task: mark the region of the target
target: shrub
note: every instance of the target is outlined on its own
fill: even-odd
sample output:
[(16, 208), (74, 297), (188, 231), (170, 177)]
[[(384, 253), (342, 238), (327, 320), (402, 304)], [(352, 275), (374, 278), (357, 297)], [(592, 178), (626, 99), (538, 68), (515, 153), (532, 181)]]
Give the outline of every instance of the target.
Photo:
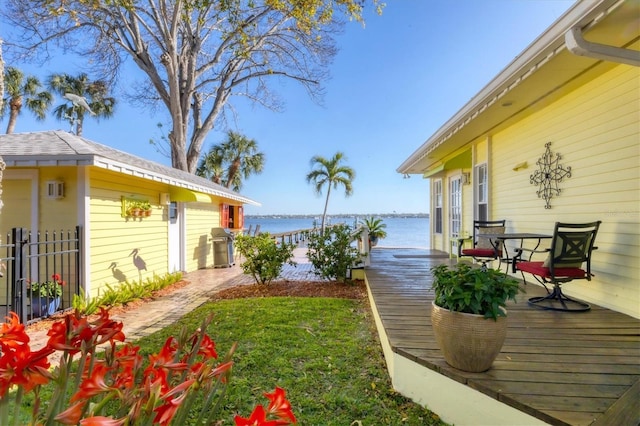
[(434, 277), (433, 288), (435, 292), (435, 304), (441, 307), (453, 311), (480, 315), (497, 320), (497, 317), (506, 315), (504, 310), (507, 300), (514, 300), (519, 290), (519, 284), (517, 280), (497, 270), (472, 267), (463, 263), (458, 263), (456, 267), (450, 269), (447, 265), (443, 264), (430, 268)]
[(278, 245), (269, 233), (263, 233), (256, 236), (238, 235), (235, 239), (235, 245), (237, 250), (245, 259), (241, 266), (244, 273), (252, 276), (257, 283), (262, 284), (267, 284), (279, 276), (285, 263), (295, 266), (297, 264), (292, 260), (295, 244), (283, 243)]
[(352, 242), (351, 229), (348, 225), (340, 224), (326, 229), (321, 233), (311, 235), (308, 242), (308, 250), (307, 255), (314, 268), (316, 274), (326, 279), (334, 279), (340, 282), (348, 282), (347, 275), (349, 269), (360, 260), (360, 255), (357, 248), (351, 245)]
[(148, 277), (145, 281), (133, 282), (127, 281), (116, 287), (105, 283), (106, 290), (104, 290), (100, 296), (87, 298), (85, 295), (74, 295), (72, 303), (72, 307), (76, 310), (85, 315), (91, 315), (97, 312), (98, 308), (118, 305), (127, 303), (137, 299), (150, 297), (154, 292), (165, 288), (181, 280), (183, 275), (180, 271), (173, 273), (168, 273), (163, 276), (159, 276), (154, 274), (152, 279)]

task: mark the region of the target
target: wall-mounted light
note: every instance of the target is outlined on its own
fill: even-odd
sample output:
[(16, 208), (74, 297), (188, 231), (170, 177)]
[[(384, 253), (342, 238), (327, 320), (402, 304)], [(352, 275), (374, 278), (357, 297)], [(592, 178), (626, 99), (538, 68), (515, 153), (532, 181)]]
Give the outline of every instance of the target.
[(50, 181), (46, 181), (46, 190), (47, 198), (52, 199), (60, 199), (64, 198), (64, 182), (59, 180), (52, 180)]
[(519, 170), (528, 168), (528, 163), (525, 161), (517, 164), (513, 167), (513, 171), (517, 171)]
[(466, 172), (465, 174), (463, 171), (462, 176), (462, 184), (465, 185), (469, 185), (471, 182), (471, 178), (470, 173)]
[(169, 205), (170, 203), (170, 194), (168, 193), (161, 193), (159, 199), (159, 204), (162, 205)]

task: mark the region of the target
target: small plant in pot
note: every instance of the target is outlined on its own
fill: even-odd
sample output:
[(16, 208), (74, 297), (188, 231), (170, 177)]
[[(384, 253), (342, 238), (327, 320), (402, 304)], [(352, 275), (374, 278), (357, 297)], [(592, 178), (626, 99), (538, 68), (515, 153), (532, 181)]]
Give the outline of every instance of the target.
[(383, 221), (381, 218), (376, 218), (372, 216), (371, 217), (367, 217), (361, 220), (360, 224), (368, 229), (368, 233), (369, 237), (370, 247), (375, 247), (380, 239), (384, 239), (387, 235), (385, 230), (387, 225)]
[(506, 301), (511, 300), (515, 301), (515, 297), (519, 291), (519, 281), (497, 270), (476, 267), (463, 263), (458, 263), (456, 267), (450, 268), (445, 264), (431, 268), (434, 277), (433, 288), (436, 294), (432, 306), (431, 318), (435, 337), (447, 363), (457, 369), (472, 372), (481, 372), (489, 369), (500, 351), (506, 337), (507, 321)]

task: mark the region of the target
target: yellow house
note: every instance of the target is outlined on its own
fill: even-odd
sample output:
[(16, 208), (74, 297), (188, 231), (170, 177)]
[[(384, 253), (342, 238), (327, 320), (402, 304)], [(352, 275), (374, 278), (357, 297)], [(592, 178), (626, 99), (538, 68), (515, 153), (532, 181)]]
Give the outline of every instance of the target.
[[(143, 280), (175, 271), (191, 271), (214, 265), (211, 228), (227, 228), (233, 232), (243, 229), (243, 204), (259, 204), (206, 179), (125, 153), (62, 131), (0, 135), (0, 155), (6, 163), (3, 179), (3, 207), (0, 217), (0, 230), (3, 234), (16, 227), (26, 228), (32, 232), (80, 228), (81, 268), (77, 273), (87, 295), (95, 296), (105, 284), (114, 286), (121, 282)], [(137, 213), (132, 207), (145, 206), (150, 213)]]
[(474, 220), (506, 220), (506, 232), (553, 233), (554, 222), (590, 222), (601, 220), (592, 266), (595, 279), (563, 286), (566, 294), (640, 319), (640, 145), (640, 4), (637, 0), (591, 0), (577, 2), (444, 124), (398, 167), (398, 173), (419, 175), (430, 180), (431, 248), (452, 251), (455, 236), (471, 232)]

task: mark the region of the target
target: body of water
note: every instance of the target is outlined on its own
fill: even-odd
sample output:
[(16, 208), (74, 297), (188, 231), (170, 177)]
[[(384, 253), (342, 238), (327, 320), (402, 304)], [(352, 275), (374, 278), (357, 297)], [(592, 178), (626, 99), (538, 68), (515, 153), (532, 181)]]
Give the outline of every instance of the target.
[[(386, 225), (387, 237), (379, 241), (378, 247), (428, 248), (429, 244), (429, 217), (408, 217), (394, 216), (392, 217), (382, 217), (383, 221)], [(316, 219), (307, 217), (270, 217), (272, 216), (257, 217), (247, 216), (245, 219), (245, 228), (247, 229), (251, 226), (254, 231), (257, 225), (260, 225), (260, 232), (279, 233), (287, 232), (302, 229), (306, 229), (314, 227), (314, 219), (319, 227), (321, 218)], [(358, 218), (363, 218), (363, 216), (332, 216), (329, 223), (343, 223), (353, 226)]]

